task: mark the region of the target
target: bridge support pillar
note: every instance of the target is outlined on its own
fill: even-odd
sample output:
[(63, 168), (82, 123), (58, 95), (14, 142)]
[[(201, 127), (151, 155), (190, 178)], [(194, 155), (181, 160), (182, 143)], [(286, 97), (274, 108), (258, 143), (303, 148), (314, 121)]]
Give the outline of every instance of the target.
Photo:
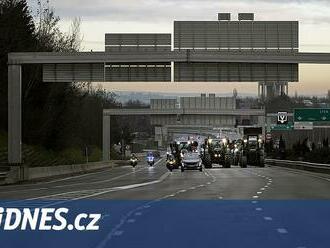
[(267, 98), (272, 97), (283, 95), (285, 94), (288, 95), (288, 82), (283, 83), (279, 83), (273, 82), (275, 83), (269, 83), (259, 82), (258, 85), (258, 94), (259, 98), (263, 99)]
[(22, 120), (21, 89), (22, 88), (21, 83), (21, 65), (8, 65), (8, 163), (11, 165), (18, 165), (22, 163), (22, 126), (21, 122)]
[(111, 121), (110, 123), (111, 117), (112, 116), (109, 116), (103, 115), (103, 161), (106, 162), (110, 160), (110, 152), (111, 146), (110, 135)]

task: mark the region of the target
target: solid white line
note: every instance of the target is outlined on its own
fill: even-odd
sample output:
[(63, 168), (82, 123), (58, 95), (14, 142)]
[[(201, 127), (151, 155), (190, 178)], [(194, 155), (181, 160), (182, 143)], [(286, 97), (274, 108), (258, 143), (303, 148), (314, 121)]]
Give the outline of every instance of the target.
[(262, 211), (264, 209), (260, 208), (257, 208), (254, 210), (258, 211)]
[(273, 219), (270, 217), (264, 217), (264, 220), (268, 221), (272, 221)]

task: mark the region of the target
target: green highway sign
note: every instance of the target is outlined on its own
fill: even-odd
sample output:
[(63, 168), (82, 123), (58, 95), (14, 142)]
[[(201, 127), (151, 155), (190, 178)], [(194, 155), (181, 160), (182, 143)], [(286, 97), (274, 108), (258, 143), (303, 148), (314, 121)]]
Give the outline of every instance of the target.
[(279, 131), (292, 130), (294, 129), (294, 125), (293, 123), (290, 123), (286, 124), (272, 124), (270, 128), (271, 128), (271, 131)]
[(317, 108), (319, 109), (311, 108), (306, 108), (304, 109), (295, 109), (294, 112), (294, 121), (297, 122), (315, 122), (330, 121), (330, 108)]

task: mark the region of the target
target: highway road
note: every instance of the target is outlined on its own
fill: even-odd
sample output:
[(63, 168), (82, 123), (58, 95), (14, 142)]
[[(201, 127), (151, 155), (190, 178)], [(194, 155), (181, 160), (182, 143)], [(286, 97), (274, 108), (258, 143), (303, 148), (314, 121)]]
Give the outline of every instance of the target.
[[(323, 248), (328, 247), (330, 234), (329, 213), (330, 201), (330, 176), (322, 174), (268, 166), (264, 168), (251, 167), (245, 168), (234, 167), (226, 169), (218, 168), (182, 172), (178, 170), (168, 172), (163, 159), (158, 161), (154, 167), (150, 167), (141, 161), (135, 169), (128, 165), (80, 175), (47, 181), (0, 187), (0, 200), (3, 207), (29, 208), (62, 206), (79, 211), (90, 212), (97, 211), (102, 214), (99, 231), (90, 233), (80, 232), (63, 232), (59, 235), (55, 235), (51, 232), (43, 234), (43, 239), (39, 239), (38, 233), (20, 232), (2, 236), (0, 231), (0, 239), (14, 247), (21, 247), (22, 242), (28, 247), (43, 247), (46, 241), (48, 247), (58, 247), (59, 242), (63, 247), (97, 248), (116, 247), (134, 248), (139, 247), (174, 247), (226, 247), (230, 248), (265, 247)], [(317, 203), (321, 200), (322, 204)]]
[(246, 168), (234, 167), (228, 169), (215, 167), (211, 169), (205, 169), (201, 172), (197, 171), (185, 171), (175, 170), (171, 173), (167, 171), (164, 160), (160, 160), (154, 167), (149, 167), (145, 162), (140, 162), (136, 168), (127, 165), (81, 175), (41, 182), (4, 186), (0, 187), (0, 200), (21, 199), (102, 199), (143, 200), (166, 199), (195, 200), (213, 200), (217, 199), (238, 200), (260, 199), (271, 200), (287, 200), (330, 199), (330, 175), (276, 167), (266, 166), (265, 168), (251, 167)]

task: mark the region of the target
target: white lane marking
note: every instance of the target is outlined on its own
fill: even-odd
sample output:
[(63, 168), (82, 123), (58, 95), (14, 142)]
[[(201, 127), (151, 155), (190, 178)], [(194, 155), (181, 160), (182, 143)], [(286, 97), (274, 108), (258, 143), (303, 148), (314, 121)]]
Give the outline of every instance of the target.
[(197, 188), (196, 187), (192, 187), (189, 189), (193, 190)]
[(218, 199), (223, 199), (223, 197), (221, 196), (219, 196)]
[(265, 190), (265, 187), (264, 187), (259, 190), (263, 191)]
[(262, 211), (264, 209), (260, 208), (257, 208), (254, 210), (258, 211)]
[(254, 200), (255, 199), (259, 198), (259, 196), (253, 196)]
[(184, 190), (184, 189), (177, 192), (182, 193), (183, 193), (187, 191), (188, 190)]
[(258, 193), (257, 191), (257, 194), (261, 194), (263, 193), (259, 191)]
[(264, 188), (268, 188), (268, 185), (265, 185)]
[(127, 223), (134, 223), (135, 221), (135, 219), (129, 219), (128, 218)]
[(259, 202), (257, 201), (252, 201), (253, 204), (257, 204)]
[(208, 182), (207, 185), (210, 185), (211, 183), (212, 182)]
[(123, 233), (123, 231), (116, 231), (116, 233), (115, 231), (113, 235), (116, 236), (121, 236)]
[(273, 219), (270, 217), (264, 217), (264, 220), (268, 221), (272, 221)]
[[(144, 167), (139, 169), (135, 169), (131, 172), (108, 179), (104, 180), (90, 182), (78, 183), (63, 185), (53, 187), (56, 188), (60, 188), (72, 186), (83, 185), (89, 184), (87, 185), (94, 184), (98, 184), (103, 183), (110, 182), (115, 180), (129, 175), (134, 174), (140, 171), (148, 169), (146, 170), (148, 170), (155, 167), (148, 167)], [(159, 160), (154, 164), (154, 166), (161, 162), (163, 159), (163, 158)]]
[[(157, 180), (144, 183), (122, 186), (110, 188), (101, 189), (90, 191), (92, 190), (87, 190), (77, 191), (67, 192), (56, 194), (42, 196), (28, 199), (25, 201), (51, 198), (55, 197), (54, 200), (57, 197), (68, 195), (70, 196), (70, 193), (72, 196), (79, 195), (80, 193), (80, 196), (76, 197), (77, 198), (67, 199), (71, 201), (89, 198), (96, 196), (97, 196), (115, 191), (126, 190), (150, 185), (159, 183), (163, 181), (169, 174), (169, 172), (166, 172)], [(84, 195), (82, 197), (81, 193), (82, 194)]]
[(145, 205), (142, 207), (146, 208), (150, 208), (150, 205)]
[(286, 234), (289, 232), (284, 228), (278, 228), (277, 231), (278, 233), (282, 234)]
[(137, 216), (141, 216), (143, 214), (140, 212), (136, 212), (135, 215)]

